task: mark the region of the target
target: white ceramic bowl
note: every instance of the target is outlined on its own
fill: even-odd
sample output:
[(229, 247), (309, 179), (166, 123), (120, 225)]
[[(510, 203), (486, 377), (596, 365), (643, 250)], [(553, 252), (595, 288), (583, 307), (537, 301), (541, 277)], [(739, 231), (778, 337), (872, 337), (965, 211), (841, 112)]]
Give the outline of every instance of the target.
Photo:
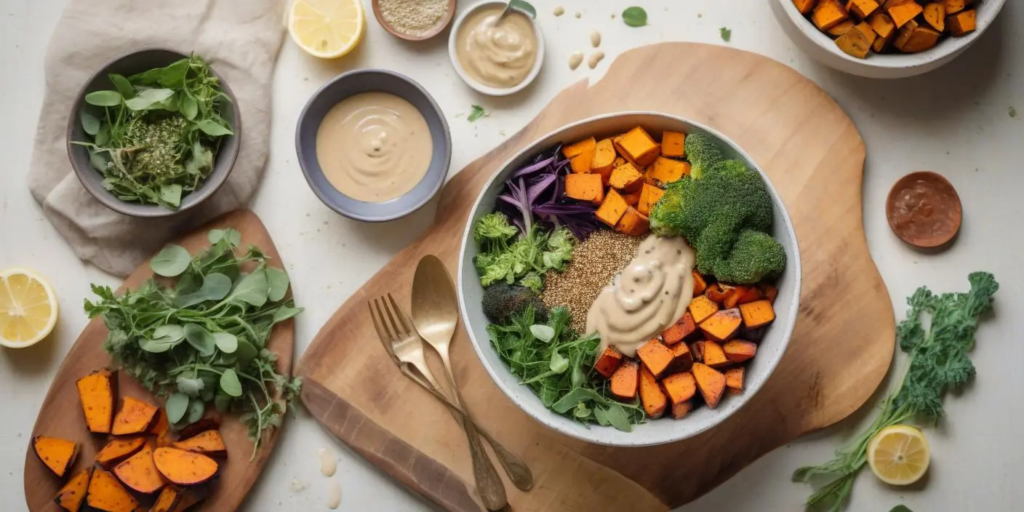
[[(617, 446), (642, 446), (664, 444), (692, 437), (717, 425), (741, 408), (761, 387), (778, 364), (790, 340), (798, 312), (801, 277), (800, 254), (793, 226), (783, 204), (765, 174), (745, 152), (722, 134), (699, 124), (666, 114), (630, 112), (600, 116), (574, 123), (547, 135), (531, 144), (501, 166), (484, 188), (471, 211), (462, 241), (458, 272), (459, 297), (463, 320), (474, 348), (491, 378), (512, 401), (535, 420), (557, 431), (588, 442)], [(638, 125), (643, 126), (654, 133), (670, 130), (688, 133), (703, 132), (718, 138), (727, 149), (728, 156), (745, 160), (765, 178), (774, 202), (775, 210), (773, 234), (785, 248), (788, 258), (787, 266), (778, 283), (779, 293), (775, 305), (777, 318), (760, 343), (757, 355), (748, 367), (744, 393), (725, 397), (717, 409), (699, 408), (681, 420), (665, 419), (650, 420), (627, 433), (612, 428), (595, 425), (586, 426), (548, 410), (528, 386), (522, 386), (494, 350), (486, 330), (488, 322), (482, 311), (483, 290), (473, 260), (478, 250), (472, 238), (472, 227), (479, 218), (493, 211), (496, 200), (509, 174), (520, 168), (538, 153), (561, 143), (570, 143), (589, 136), (608, 136), (624, 132)]]
[(994, 21), (1005, 4), (1007, 0), (983, 0), (977, 4), (977, 31), (963, 37), (947, 37), (933, 48), (924, 52), (913, 54), (876, 54), (872, 52), (867, 59), (860, 59), (849, 55), (840, 50), (831, 37), (823, 33), (799, 12), (791, 0), (770, 0), (775, 16), (794, 43), (818, 62), (843, 72), (868, 78), (885, 79), (898, 79), (919, 75), (936, 69), (953, 60), (973, 44), (988, 28)]
[(452, 64), (457, 74), (472, 88), (480, 93), (492, 96), (506, 96), (521, 91), (532, 83), (538, 75), (543, 65), (545, 53), (545, 44), (543, 34), (540, 26), (536, 19), (531, 19), (537, 40), (537, 57), (533, 67), (530, 72), (522, 82), (511, 88), (497, 88), (486, 85), (472, 78), (465, 70), (457, 57), (457, 40), (458, 34), (466, 18), (472, 13), (484, 7), (498, 6), (504, 8), (508, 2), (502, 1), (487, 0), (473, 5), (460, 14), (454, 23), (450, 32), (449, 43), (449, 53)]

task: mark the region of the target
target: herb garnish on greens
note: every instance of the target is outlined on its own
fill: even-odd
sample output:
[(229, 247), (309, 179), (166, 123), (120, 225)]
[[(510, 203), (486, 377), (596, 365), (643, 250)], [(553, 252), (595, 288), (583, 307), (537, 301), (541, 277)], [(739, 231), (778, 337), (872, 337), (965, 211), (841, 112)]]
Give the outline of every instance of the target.
[(84, 131), (93, 140), (73, 142), (88, 149), (92, 166), (102, 174), (104, 188), (123, 201), (177, 208), (185, 196), (199, 188), (210, 174), (222, 138), (234, 133), (222, 114), (222, 107), (230, 100), (204, 61), (195, 55), (165, 66), (127, 77), (117, 74), (107, 75), (115, 89), (90, 92), (84, 99), (88, 105), (79, 114)]
[[(970, 291), (966, 293), (950, 293), (935, 295), (925, 287), (920, 288), (907, 300), (910, 307), (906, 319), (899, 324), (896, 332), (900, 348), (909, 354), (907, 369), (897, 390), (889, 395), (881, 406), (881, 414), (868, 429), (850, 443), (836, 451), (835, 458), (819, 466), (803, 467), (794, 472), (793, 480), (807, 482), (817, 476), (830, 476), (834, 479), (811, 496), (806, 503), (813, 507), (825, 507), (834, 512), (842, 510), (851, 493), (855, 478), (866, 462), (867, 446), (874, 435), (886, 427), (915, 420), (938, 423), (944, 416), (943, 399), (948, 392), (959, 390), (975, 376), (976, 370), (967, 353), (973, 348), (979, 317), (992, 309), (993, 296), (1000, 287), (991, 273), (976, 272), (969, 275)], [(930, 316), (930, 326), (926, 328), (921, 318), (925, 315)]]
[(611, 398), (605, 379), (595, 379), (594, 363), (600, 341), (596, 335), (580, 337), (570, 328), (571, 318), (566, 307), (556, 307), (551, 310), (547, 323), (536, 324), (533, 306), (528, 306), (522, 313), (514, 315), (507, 325), (490, 324), (486, 329), (499, 356), (509, 367), (511, 372), (534, 391), (545, 406), (557, 413), (585, 424), (595, 423), (629, 432), (632, 425), (644, 422), (645, 414), (639, 402), (623, 403)]
[(250, 246), (242, 256), (236, 256), (235, 250), (240, 244), (240, 234), (232, 229), (209, 231), (208, 238), (213, 246), (192, 258), (182, 246), (169, 245), (150, 261), (151, 268), (160, 276), (178, 278), (173, 287), (149, 280), (136, 289), (117, 296), (109, 287), (93, 285), (91, 290), (100, 298), (95, 302), (85, 300), (85, 310), (91, 319), (101, 315), (110, 332), (103, 347), (123, 369), (148, 389), (166, 398), (166, 412), (169, 420), (177, 428), (199, 421), (211, 401), (220, 412), (241, 412), (240, 420), (247, 425), (255, 457), (265, 430), (280, 426), (285, 406), (274, 398), (280, 395), (288, 404), (297, 396), (302, 382), (297, 378), (290, 381), (275, 370), (276, 354), (266, 348), (273, 326), (302, 312), (286, 296), (290, 281), (284, 271), (267, 265), (268, 258), (255, 246)]

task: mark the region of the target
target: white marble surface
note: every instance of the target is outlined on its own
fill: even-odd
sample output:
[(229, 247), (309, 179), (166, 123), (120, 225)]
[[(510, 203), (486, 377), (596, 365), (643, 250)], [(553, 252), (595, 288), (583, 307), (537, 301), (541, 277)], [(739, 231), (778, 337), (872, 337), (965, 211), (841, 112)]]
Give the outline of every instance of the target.
[[(535, 0), (546, 35), (549, 61), (534, 87), (510, 99), (481, 98), (459, 81), (449, 64), (444, 37), (424, 44), (403, 43), (384, 32), (370, 16), (366, 40), (355, 53), (336, 62), (320, 62), (303, 54), (288, 40), (281, 51), (275, 85), (270, 164), (253, 206), (273, 235), (291, 272), (297, 301), (308, 309), (297, 322), (297, 355), (338, 305), (403, 246), (417, 238), (431, 222), (433, 205), (413, 218), (382, 225), (363, 225), (337, 216), (318, 201), (305, 184), (294, 158), (293, 131), (301, 106), (318, 86), (342, 71), (363, 67), (381, 67), (403, 71), (432, 91), (450, 122), (454, 139), (453, 173), (524, 126), (562, 87), (584, 78), (597, 79), (613, 58), (627, 48), (673, 39), (721, 44), (719, 27), (732, 28), (731, 46), (765, 54), (800, 70), (827, 90), (856, 122), (866, 140), (869, 153), (864, 183), (865, 223), (870, 247), (901, 319), (905, 297), (923, 283), (938, 291), (965, 290), (968, 271), (992, 270), (1002, 285), (995, 318), (984, 322), (973, 357), (980, 371), (977, 380), (963, 395), (947, 399), (948, 422), (927, 432), (933, 448), (933, 465), (926, 484), (912, 489), (889, 489), (867, 474), (858, 479), (851, 510), (881, 511), (903, 502), (915, 510), (1016, 510), (1024, 492), (1018, 481), (1024, 470), (1024, 454), (1016, 437), (1024, 412), (1018, 397), (1024, 383), (1019, 361), (1024, 359), (1024, 271), (1019, 262), (1024, 240), (1019, 222), (1024, 212), (1024, 31), (1024, 5), (1010, 1), (996, 26), (961, 58), (937, 73), (901, 82), (877, 82), (842, 75), (812, 63), (785, 38), (764, 0), (633, 0), (651, 14), (651, 26), (635, 30), (612, 18), (626, 3), (612, 0)], [(90, 282), (115, 284), (116, 280), (80, 263), (42, 216), (25, 183), (34, 129), (43, 94), (43, 55), (64, 0), (0, 0), (0, 267), (30, 265), (52, 279), (61, 300), (62, 315), (54, 335), (31, 350), (0, 350), (0, 412), (0, 496), (5, 497), (4, 510), (21, 510), (23, 457), (37, 409), (62, 358), (87, 320), (80, 307)], [(421, 510), (430, 506), (382, 475), (305, 416), (289, 420), (276, 451), (246, 510), (325, 510), (330, 481), (320, 475), (316, 450), (326, 447), (338, 455), (343, 510)], [(855, 419), (776, 450), (684, 510), (795, 510), (808, 495), (809, 488), (788, 481), (797, 466), (821, 461), (858, 426)], [(924, 254), (908, 248), (892, 235), (884, 217), (884, 201), (890, 185), (907, 172), (920, 169), (940, 171), (956, 185), (964, 204), (965, 222), (957, 244), (941, 254)], [(569, 71), (565, 61), (573, 50), (589, 51), (589, 33), (601, 30), (608, 59), (595, 70)], [(470, 125), (464, 117), (473, 103), (484, 105), (492, 115)], [(566, 7), (567, 15), (557, 19), (550, 14), (557, 3)], [(1007, 112), (1013, 104), (1020, 113), (1014, 120)]]

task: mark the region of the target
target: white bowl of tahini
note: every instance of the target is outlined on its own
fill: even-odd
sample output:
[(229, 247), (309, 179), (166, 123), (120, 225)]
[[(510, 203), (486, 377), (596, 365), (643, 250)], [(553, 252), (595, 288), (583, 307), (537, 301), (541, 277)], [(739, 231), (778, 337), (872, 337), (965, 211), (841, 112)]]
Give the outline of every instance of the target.
[(507, 5), (505, 1), (484, 1), (470, 7), (457, 18), (450, 33), (449, 42), (449, 54), (455, 71), (470, 87), (483, 94), (494, 96), (504, 96), (513, 94), (522, 90), (534, 81), (542, 68), (545, 50), (544, 38), (538, 23), (527, 14), (515, 9), (499, 22), (498, 18)]
[[(599, 116), (573, 123), (544, 136), (525, 147), (500, 167), (482, 190), (467, 220), (457, 269), (460, 306), (463, 320), (472, 344), (488, 375), (509, 399), (536, 421), (563, 434), (591, 443), (614, 446), (629, 447), (660, 445), (694, 437), (717, 426), (750, 402), (767, 381), (785, 352), (793, 332), (799, 308), (801, 281), (801, 259), (793, 224), (781, 199), (764, 171), (741, 147), (714, 129), (686, 119), (654, 112), (627, 112)], [(652, 133), (667, 131), (708, 134), (716, 138), (728, 158), (743, 160), (764, 179), (771, 196), (774, 208), (772, 235), (786, 250), (787, 263), (784, 271), (777, 281), (778, 295), (775, 302), (776, 320), (766, 331), (746, 372), (743, 392), (724, 401), (715, 409), (700, 407), (678, 420), (661, 418), (634, 425), (631, 432), (595, 425), (586, 425), (560, 415), (545, 407), (541, 399), (512, 373), (493, 347), (487, 329), (489, 322), (483, 311), (482, 300), (484, 292), (474, 261), (479, 249), (473, 238), (473, 227), (481, 217), (495, 210), (496, 201), (510, 175), (528, 165), (536, 155), (562, 144), (569, 144), (591, 136), (602, 138), (626, 132), (640, 125)], [(770, 411), (773, 397), (759, 397), (757, 406)]]

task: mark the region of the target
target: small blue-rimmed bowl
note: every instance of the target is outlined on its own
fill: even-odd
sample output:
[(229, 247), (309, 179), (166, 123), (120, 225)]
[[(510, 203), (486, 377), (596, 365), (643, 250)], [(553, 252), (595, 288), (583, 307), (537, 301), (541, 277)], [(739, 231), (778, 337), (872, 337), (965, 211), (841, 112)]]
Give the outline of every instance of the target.
[[(412, 213), (424, 205), (441, 189), (449, 168), (451, 157), (451, 137), (448, 125), (438, 105), (424, 88), (406, 76), (386, 70), (374, 69), (363, 69), (342, 74), (323, 86), (313, 95), (300, 114), (295, 137), (298, 160), (308, 184), (320, 200), (334, 211), (352, 219), (370, 222), (382, 222), (396, 219)], [(417, 108), (426, 121), (433, 142), (433, 155), (426, 174), (412, 190), (397, 198), (382, 202), (367, 202), (354, 199), (340, 192), (331, 185), (324, 174), (316, 156), (316, 141), (319, 128), (328, 111), (346, 98), (366, 92), (384, 92), (403, 98)]]

